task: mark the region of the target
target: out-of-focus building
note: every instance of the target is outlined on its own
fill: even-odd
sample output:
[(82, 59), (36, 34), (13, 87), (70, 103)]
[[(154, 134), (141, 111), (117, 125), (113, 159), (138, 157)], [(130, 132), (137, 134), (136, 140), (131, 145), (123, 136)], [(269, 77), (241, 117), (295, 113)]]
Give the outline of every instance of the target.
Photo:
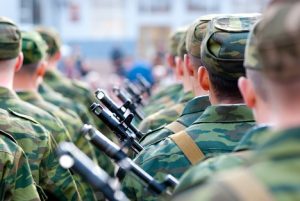
[(40, 24), (52, 26), (59, 30), (63, 39), (66, 43), (80, 48), (81, 53), (87, 58), (92, 59), (108, 59), (112, 49), (117, 46), (121, 48), (127, 55), (150, 58), (154, 55), (157, 50), (164, 49), (169, 33), (178, 27), (188, 24), (201, 15), (213, 13), (230, 13), (253, 12), (261, 12), (269, 0), (174, 0), (0, 0), (0, 15), (9, 17), (16, 21), (24, 30)]

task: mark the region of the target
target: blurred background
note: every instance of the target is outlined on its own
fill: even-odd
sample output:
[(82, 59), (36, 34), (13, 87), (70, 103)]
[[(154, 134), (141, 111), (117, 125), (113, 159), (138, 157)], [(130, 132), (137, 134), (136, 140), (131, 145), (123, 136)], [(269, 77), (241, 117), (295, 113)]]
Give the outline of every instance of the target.
[[(139, 66), (151, 69), (154, 66), (164, 66), (164, 56), (167, 45), (167, 41), (170, 33), (177, 28), (188, 24), (195, 20), (199, 16), (212, 13), (230, 13), (261, 12), (267, 4), (269, 0), (157, 0), (0, 0), (0, 15), (9, 17), (15, 21), (22, 29), (27, 30), (32, 28), (37, 25), (42, 25), (54, 27), (61, 35), (64, 44), (62, 49), (63, 59), (60, 65), (60, 69), (69, 77), (74, 78), (83, 78), (90, 82), (93, 87), (109, 85), (119, 80), (117, 76), (112, 76), (111, 72), (115, 72), (119, 76), (131, 76), (126, 73), (133, 67)], [(148, 77), (149, 81), (154, 77)]]

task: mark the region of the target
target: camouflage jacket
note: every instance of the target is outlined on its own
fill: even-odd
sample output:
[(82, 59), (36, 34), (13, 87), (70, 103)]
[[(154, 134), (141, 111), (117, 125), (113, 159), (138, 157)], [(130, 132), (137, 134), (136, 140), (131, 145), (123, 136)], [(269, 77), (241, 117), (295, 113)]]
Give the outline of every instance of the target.
[[(240, 201), (245, 200), (250, 197), (253, 200), (266, 200), (289, 201), (299, 200), (300, 196), (300, 192), (298, 189), (300, 182), (299, 178), (300, 174), (299, 170), (300, 166), (300, 156), (299, 137), (300, 127), (277, 132), (271, 132), (265, 135), (254, 154), (250, 163), (244, 167), (225, 172), (215, 175), (206, 182), (198, 184), (176, 196), (173, 200), (178, 201), (188, 200), (190, 201), (203, 200), (226, 201), (233, 200)], [(248, 190), (243, 193), (240, 192), (246, 188)]]
[[(197, 118), (201, 116), (203, 112), (210, 104), (208, 96), (200, 96), (202, 97), (197, 97), (187, 102), (186, 106), (185, 106), (183, 111), (180, 116), (176, 121), (185, 127), (189, 127)], [(140, 142), (144, 147), (157, 142), (175, 133), (167, 127), (169, 126), (167, 125), (146, 134), (140, 141)]]
[(1, 166), (0, 171), (0, 175), (1, 179), (0, 184), (0, 200), (7, 200), (24, 201), (26, 200), (39, 201), (40, 199), (34, 180), (33, 180), (28, 161), (26, 156), (21, 147), (18, 146), (13, 138), (4, 132), (5, 131), (0, 130), (0, 162)]
[[(180, 83), (175, 83), (169, 86), (167, 86), (154, 93), (150, 98), (149, 102), (154, 102), (160, 99), (165, 97), (166, 96), (172, 96), (180, 91), (184, 90), (183, 89), (183, 85)], [(177, 101), (177, 99), (174, 100)]]
[(261, 140), (267, 131), (268, 127), (264, 126), (255, 126), (248, 131), (235, 148), (233, 153), (223, 155), (207, 159), (192, 167), (187, 171), (183, 175), (180, 179), (179, 183), (174, 191), (174, 194), (180, 193), (180, 192), (185, 190), (198, 183), (204, 182), (208, 178), (217, 173), (222, 171), (227, 170), (247, 164), (251, 158), (253, 152), (249, 150), (254, 150), (259, 144)]
[[(62, 168), (59, 164), (54, 151), (56, 143), (51, 134), (35, 120), (23, 114), (25, 113), (31, 114), (37, 111), (45, 112), (21, 100), (12, 92), (4, 88), (0, 88), (0, 108), (7, 110), (9, 112), (2, 118), (10, 122), (1, 121), (1, 126), (5, 126), (7, 132), (11, 133), (23, 150), (28, 158), (33, 177), (37, 184), (41, 186), (44, 191), (49, 195), (54, 196), (63, 200), (81, 200), (76, 184), (70, 172)], [(9, 121), (9, 115), (12, 117)]]
[(47, 112), (37, 107), (26, 102), (21, 100), (16, 94), (16, 93), (5, 88), (0, 87), (0, 107), (5, 108), (12, 108), (17, 112), (21, 113), (21, 114), (26, 112), (26, 115), (33, 117), (36, 120), (46, 128), (53, 136), (56, 141), (57, 142), (61, 142), (70, 139), (70, 135), (60, 120), (54, 117)]
[(179, 102), (176, 104), (169, 108), (164, 109), (149, 116), (142, 121), (139, 126), (139, 130), (142, 132), (148, 132), (152, 130), (154, 130), (165, 124), (171, 123), (173, 121), (181, 114), (187, 102), (193, 98), (194, 94), (191, 92), (186, 92), (181, 98)]
[[(44, 99), (48, 102), (60, 107), (61, 108), (65, 108), (69, 109), (65, 112), (70, 112), (70, 110), (73, 111), (80, 116), (81, 120), (86, 124), (89, 124), (95, 127), (96, 127), (93, 119), (90, 114), (87, 110), (82, 104), (71, 101), (71, 100), (64, 97), (60, 94), (54, 91), (45, 84), (41, 84), (39, 88), (39, 91)], [(114, 175), (114, 166), (109, 158), (105, 156), (97, 149), (95, 149), (99, 165), (112, 176)], [(104, 126), (101, 131), (105, 131), (109, 129)], [(110, 139), (114, 138), (109, 135)], [(75, 114), (72, 112), (71, 115)]]
[[(32, 104), (48, 112), (54, 116), (62, 120), (62, 121), (68, 130), (72, 135), (70, 141), (74, 142), (75, 145), (97, 163), (96, 157), (97, 157), (93, 147), (83, 136), (80, 131), (83, 125), (80, 119), (76, 116), (71, 116), (67, 113), (64, 113), (60, 108), (45, 101), (43, 99), (38, 93), (34, 92), (27, 91), (23, 91), (17, 93), (19, 97), (23, 100)], [(77, 182), (78, 188), (80, 192), (81, 197), (85, 200), (95, 200), (93, 190), (76, 175), (74, 178)], [(98, 158), (102, 158), (99, 155)], [(100, 159), (98, 163), (101, 163)]]
[(93, 94), (89, 91), (84, 84), (74, 81), (71, 80), (67, 78), (62, 75), (57, 71), (47, 71), (44, 78), (44, 82), (53, 89), (57, 92), (70, 99), (73, 101), (80, 103), (85, 107), (90, 115), (93, 119), (96, 126), (100, 131), (106, 135), (111, 138), (114, 136), (110, 130), (106, 127), (106, 125), (93, 114), (91, 113), (89, 109), (92, 103), (94, 103), (96, 100)]
[(156, 97), (154, 94), (153, 98), (150, 99), (147, 105), (143, 110), (144, 114), (147, 116), (165, 108), (169, 107), (177, 103), (178, 103), (179, 99), (183, 96), (184, 93), (182, 84), (175, 84), (163, 89), (160, 93), (159, 98), (154, 98)]
[[(254, 122), (251, 110), (244, 105), (219, 105), (217, 106), (209, 106), (197, 120), (187, 129), (185, 131), (192, 139), (201, 150), (204, 156), (208, 157), (220, 154), (231, 152), (235, 147), (246, 131), (254, 125)], [(177, 178), (179, 178), (191, 165), (191, 163), (174, 141), (169, 137), (161, 141), (148, 147), (136, 157), (135, 162), (151, 175), (160, 181), (162, 181), (167, 174), (171, 174)], [(145, 192), (141, 184), (136, 182), (129, 176), (126, 176), (122, 184), (123, 189), (128, 197), (133, 200), (156, 200), (149, 192)], [(183, 133), (182, 131), (176, 134)]]

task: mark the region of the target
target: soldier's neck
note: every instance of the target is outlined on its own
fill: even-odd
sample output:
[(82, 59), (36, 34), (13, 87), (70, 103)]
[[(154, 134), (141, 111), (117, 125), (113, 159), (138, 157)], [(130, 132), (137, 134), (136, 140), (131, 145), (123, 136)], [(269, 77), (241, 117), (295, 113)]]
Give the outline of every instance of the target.
[(38, 87), (38, 83), (37, 79), (32, 77), (30, 78), (31, 77), (26, 77), (20, 78), (16, 77), (16, 79), (14, 81), (13, 85), (13, 89), (16, 91), (32, 91), (37, 92)]
[(11, 89), (13, 89), (13, 85), (14, 73), (12, 72), (6, 72), (0, 71), (0, 86), (6, 88), (13, 90)]

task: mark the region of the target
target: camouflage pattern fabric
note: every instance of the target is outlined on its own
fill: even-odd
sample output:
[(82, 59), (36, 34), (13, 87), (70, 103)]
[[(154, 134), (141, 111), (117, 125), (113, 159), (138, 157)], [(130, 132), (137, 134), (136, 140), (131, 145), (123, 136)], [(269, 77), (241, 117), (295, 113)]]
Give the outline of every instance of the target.
[(165, 124), (167, 124), (175, 120), (181, 113), (184, 108), (185, 104), (195, 96), (192, 92), (187, 92), (180, 98), (179, 103), (178, 103), (169, 108), (164, 109), (145, 118), (139, 125), (139, 130), (142, 132), (148, 132), (152, 130), (156, 129)]
[(146, 107), (143, 108), (143, 111), (146, 116), (147, 116), (156, 112), (160, 110), (173, 105), (177, 103), (180, 98), (184, 93), (183, 90), (183, 86), (182, 84), (178, 84), (176, 83), (160, 90), (160, 91), (154, 94), (150, 99)]
[[(101, 161), (103, 164), (102, 158), (107, 156), (102, 155), (104, 154), (96, 156), (94, 149), (90, 143), (83, 136), (80, 131), (83, 125), (80, 119), (76, 119), (79, 117), (69, 115), (59, 108), (54, 105), (43, 100), (43, 99), (38, 93), (26, 91), (16, 93), (23, 100), (32, 104), (48, 112), (54, 116), (62, 120), (62, 121), (71, 134), (71, 139), (68, 140), (71, 141), (82, 151), (86, 154), (93, 160), (97, 163), (97, 158), (99, 158), (99, 164), (101, 167)], [(77, 182), (81, 197), (86, 200), (96, 200), (94, 196), (93, 191), (89, 185), (83, 182), (81, 178), (76, 176), (76, 180)]]
[[(73, 101), (64, 97), (60, 94), (54, 91), (50, 88), (44, 83), (39, 86), (39, 93), (40, 91), (42, 97), (48, 102), (54, 105), (58, 106), (67, 113), (68, 113), (73, 116), (77, 116), (78, 115), (85, 124), (89, 124), (94, 126), (95, 127), (96, 127), (93, 119), (90, 115), (90, 114), (82, 104), (73, 102)], [(111, 176), (115, 175), (114, 174), (114, 166), (109, 158), (105, 157), (102, 157), (103, 153), (101, 153), (98, 149), (94, 149), (98, 159), (98, 164)], [(113, 140), (115, 138), (109, 137)]]
[[(47, 117), (48, 113), (25, 102), (18, 98), (15, 93), (7, 89), (0, 87), (0, 108), (4, 109), (9, 111), (11, 115), (15, 117), (14, 119), (19, 119), (24, 120), (15, 125), (11, 126), (14, 122), (7, 122), (1, 121), (1, 125), (9, 125), (9, 127), (5, 129), (7, 132), (11, 133), (21, 147), (22, 147), (28, 158), (33, 177), (37, 184), (41, 186), (45, 192), (49, 193), (62, 200), (79, 200), (81, 199), (75, 182), (69, 171), (62, 168), (58, 162), (53, 149), (56, 149), (56, 142), (51, 134), (41, 127), (39, 123), (31, 118), (26, 116), (27, 114), (39, 117), (39, 119), (44, 117), (43, 121), (50, 120), (46, 124), (53, 122), (52, 119)], [(67, 135), (56, 132), (56, 134), (61, 134), (60, 138), (65, 139)], [(55, 129), (59, 129), (59, 125), (52, 125)], [(3, 119), (7, 118), (8, 117), (3, 117)], [(34, 115), (35, 113), (39, 115)], [(26, 113), (26, 115), (22, 114)]]
[(268, 128), (267, 126), (255, 126), (248, 131), (238, 144), (232, 153), (219, 156), (202, 161), (194, 166), (184, 173), (174, 191), (174, 195), (188, 189), (194, 185), (204, 182), (205, 180), (219, 172), (231, 169), (245, 165), (249, 162), (252, 157), (252, 151), (255, 150), (260, 143), (264, 136), (267, 132)]
[(47, 50), (47, 54), (51, 57), (55, 55), (55, 53), (59, 52), (60, 50), (61, 44), (61, 40), (59, 34), (55, 29), (47, 27), (45, 27), (39, 26), (41, 27), (36, 27), (35, 30), (36, 31), (40, 34), (47, 44), (48, 48)]
[(180, 42), (180, 40), (182, 36), (186, 31), (187, 28), (186, 27), (182, 27), (178, 29), (170, 35), (168, 47), (168, 52), (174, 56), (177, 56), (178, 54), (178, 46)]
[[(194, 201), (195, 200), (213, 200), (215, 201), (220, 200), (224, 201), (231, 200), (238, 200), (236, 201), (244, 200), (228, 185), (228, 181), (233, 182), (238, 182), (247, 185), (248, 180), (240, 181), (239, 176), (235, 173), (238, 171), (246, 171), (250, 174), (251, 178), (257, 181), (257, 185), (269, 194), (272, 200), (287, 201), (299, 200), (300, 194), (298, 189), (299, 183), (299, 172), (300, 164), (299, 155), (300, 151), (299, 146), (299, 136), (300, 128), (295, 128), (293, 129), (289, 129), (279, 132), (272, 132), (265, 135), (266, 137), (264, 140), (259, 146), (258, 150), (256, 151), (250, 164), (245, 167), (238, 170), (224, 172), (215, 176), (206, 182), (195, 186), (176, 196), (173, 200), (179, 201), (184, 200)], [(253, 199), (258, 195), (252, 195)]]
[[(0, 162), (1, 166), (0, 173), (1, 178), (0, 185), (0, 200), (13, 200), (17, 201), (26, 200), (39, 201), (40, 199), (34, 180), (33, 180), (28, 161), (22, 148), (16, 144), (15, 140), (8, 134), (1, 130), (0, 131)], [(0, 114), (2, 111), (0, 109)]]
[(101, 120), (96, 117), (92, 112), (90, 112), (89, 108), (92, 103), (96, 102), (96, 100), (94, 96), (86, 87), (86, 86), (81, 83), (73, 81), (70, 80), (59, 73), (58, 71), (53, 70), (51, 71), (47, 71), (44, 78), (44, 82), (53, 89), (57, 92), (70, 99), (75, 102), (81, 103), (82, 105), (86, 107), (87, 110), (93, 119), (96, 126), (99, 130), (110, 138), (112, 139), (114, 135), (112, 133)]
[[(231, 152), (235, 147), (246, 131), (254, 125), (254, 122), (251, 110), (244, 105), (240, 105), (229, 105), (209, 106), (203, 113), (189, 128), (185, 130), (201, 150), (206, 157), (214, 156), (220, 154)], [(171, 174), (177, 178), (178, 178), (191, 166), (190, 162), (171, 138), (168, 138), (148, 147), (137, 156), (135, 160), (136, 164), (142, 167), (147, 172), (161, 182), (167, 174)], [(126, 176), (122, 184), (123, 190), (130, 199), (135, 200), (155, 200), (155, 198), (148, 192), (144, 190), (141, 184), (135, 181), (130, 176)]]
[[(201, 116), (203, 112), (210, 104), (208, 96), (200, 96), (202, 97), (197, 97), (187, 102), (186, 106), (185, 106), (183, 111), (179, 118), (176, 121), (185, 126), (185, 127), (189, 127), (197, 118)], [(141, 145), (145, 147), (158, 142), (159, 141), (175, 133), (172, 133), (174, 132), (170, 130), (164, 126), (160, 129), (155, 130), (146, 134), (140, 141)]]
[(1, 35), (0, 40), (1, 38), (0, 47), (0, 59), (3, 60), (11, 59), (16, 58), (19, 54), (21, 50), (21, 34), (17, 26), (9, 19), (5, 17), (0, 17), (0, 25)]
[(220, 75), (225, 78), (231, 80), (235, 80), (244, 75), (245, 73), (245, 69), (241, 67), (244, 61), (244, 55), (247, 38), (252, 27), (259, 18), (259, 16), (247, 17), (232, 16), (230, 17), (218, 17), (212, 20), (207, 26), (207, 31), (204, 39), (201, 46), (201, 55), (202, 61), (207, 69), (211, 72), (215, 74)]
[[(300, 58), (298, 50), (299, 48), (299, 37), (300, 28), (298, 20), (300, 16), (298, 11), (299, 1), (293, 1), (289, 0), (275, 3), (264, 14), (263, 20), (258, 27), (257, 40), (257, 54), (255, 55), (262, 65), (258, 66), (257, 70), (261, 70), (264, 74), (267, 77), (278, 82), (284, 82), (288, 83), (294, 80), (298, 80), (300, 76), (300, 71), (298, 67)], [(294, 21), (290, 19), (298, 19)]]
[(26, 116), (27, 114), (35, 119), (49, 131), (54, 138), (57, 143), (64, 141), (68, 141), (71, 138), (69, 133), (64, 126), (62, 122), (45, 111), (41, 109), (23, 101), (17, 96), (15, 92), (11, 91), (8, 89), (1, 87), (0, 88), (0, 107), (5, 108), (12, 108), (17, 112), (22, 113), (26, 112)]
[(23, 65), (31, 64), (35, 64), (45, 59), (46, 55), (46, 51), (48, 47), (47, 45), (38, 32), (34, 32), (33, 31), (29, 32), (22, 32), (22, 50), (24, 57)]

